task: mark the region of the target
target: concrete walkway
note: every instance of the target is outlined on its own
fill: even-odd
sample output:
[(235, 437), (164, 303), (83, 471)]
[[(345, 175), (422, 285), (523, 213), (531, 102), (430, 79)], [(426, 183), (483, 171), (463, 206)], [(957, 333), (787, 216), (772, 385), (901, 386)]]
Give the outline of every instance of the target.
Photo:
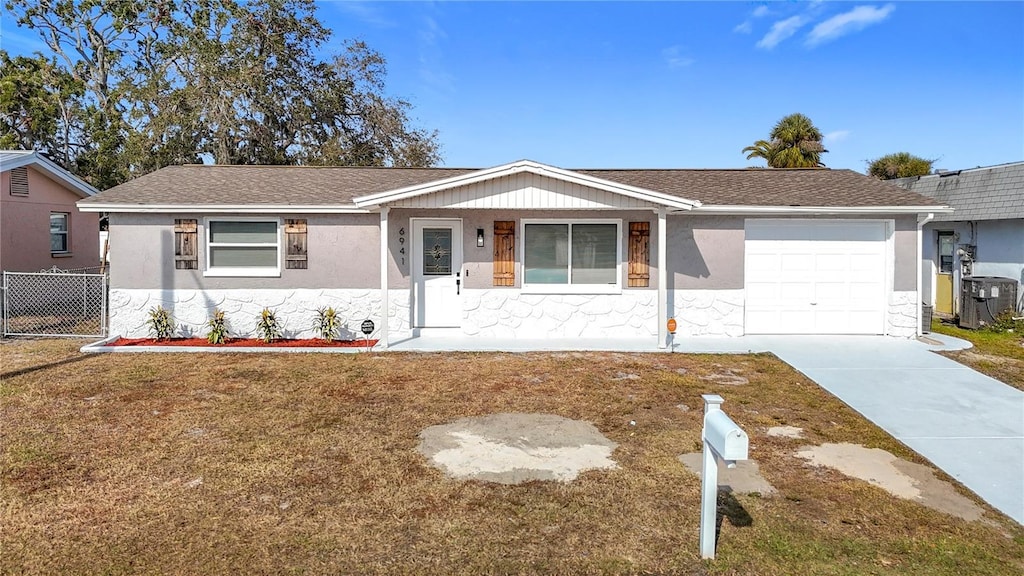
[[(1024, 393), (933, 352), (940, 350), (961, 349), (971, 345), (963, 340), (932, 334), (924, 341), (877, 336), (747, 336), (736, 338), (679, 338), (672, 349), (679, 353), (732, 353), (771, 352), (928, 460), (1017, 522), (1024, 524)], [(593, 339), (555, 340), (495, 340), (464, 338), (416, 338), (391, 345), (391, 350), (420, 351), (470, 350), (483, 351), (599, 350), (629, 352), (668, 352), (657, 348), (655, 342), (642, 339), (603, 340)]]

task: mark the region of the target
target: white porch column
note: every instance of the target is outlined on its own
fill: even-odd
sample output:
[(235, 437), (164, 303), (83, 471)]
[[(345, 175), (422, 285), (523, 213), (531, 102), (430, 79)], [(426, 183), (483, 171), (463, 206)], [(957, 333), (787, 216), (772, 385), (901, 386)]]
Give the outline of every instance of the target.
[(387, 349), (389, 340), (389, 297), (388, 274), (389, 263), (388, 244), (388, 216), (390, 208), (385, 206), (380, 208), (380, 278), (381, 300), (381, 326), (379, 331), (378, 342), (380, 348)]
[(658, 220), (657, 256), (658, 276), (658, 348), (666, 348), (668, 344), (668, 335), (667, 322), (669, 317), (667, 288), (668, 284), (667, 255), (667, 210), (664, 206), (657, 210)]
[[(923, 226), (934, 219), (934, 213), (918, 214), (917, 233), (917, 268), (917, 276), (916, 280), (917, 294), (917, 322), (916, 333), (919, 337), (923, 335), (923, 296), (922, 292), (923, 286)], [(934, 312), (934, 298), (932, 304)]]

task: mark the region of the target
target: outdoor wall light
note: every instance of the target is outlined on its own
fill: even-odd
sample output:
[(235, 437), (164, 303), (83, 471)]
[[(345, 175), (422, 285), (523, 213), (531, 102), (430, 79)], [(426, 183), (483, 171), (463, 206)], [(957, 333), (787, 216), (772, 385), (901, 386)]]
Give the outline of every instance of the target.
[(484, 228), (477, 228), (477, 238), (476, 243), (477, 247), (484, 247)]

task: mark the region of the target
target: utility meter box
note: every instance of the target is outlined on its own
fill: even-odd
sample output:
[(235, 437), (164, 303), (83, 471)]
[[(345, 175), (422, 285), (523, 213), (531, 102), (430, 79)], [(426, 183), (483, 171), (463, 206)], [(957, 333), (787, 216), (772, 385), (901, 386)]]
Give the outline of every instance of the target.
[(728, 416), (722, 410), (712, 410), (705, 415), (704, 428), (705, 440), (721, 459), (730, 461), (748, 460), (749, 439), (746, 433)]

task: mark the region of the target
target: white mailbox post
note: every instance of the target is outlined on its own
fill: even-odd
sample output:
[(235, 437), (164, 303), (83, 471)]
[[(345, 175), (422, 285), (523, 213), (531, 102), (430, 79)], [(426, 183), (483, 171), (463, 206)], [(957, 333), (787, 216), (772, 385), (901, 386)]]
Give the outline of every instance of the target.
[(705, 403), (704, 421), (702, 430), (703, 454), (700, 542), (701, 558), (711, 559), (715, 558), (718, 483), (718, 459), (725, 461), (730, 469), (734, 467), (737, 460), (747, 460), (749, 440), (747, 434), (720, 409), (724, 399), (716, 394), (701, 395)]

